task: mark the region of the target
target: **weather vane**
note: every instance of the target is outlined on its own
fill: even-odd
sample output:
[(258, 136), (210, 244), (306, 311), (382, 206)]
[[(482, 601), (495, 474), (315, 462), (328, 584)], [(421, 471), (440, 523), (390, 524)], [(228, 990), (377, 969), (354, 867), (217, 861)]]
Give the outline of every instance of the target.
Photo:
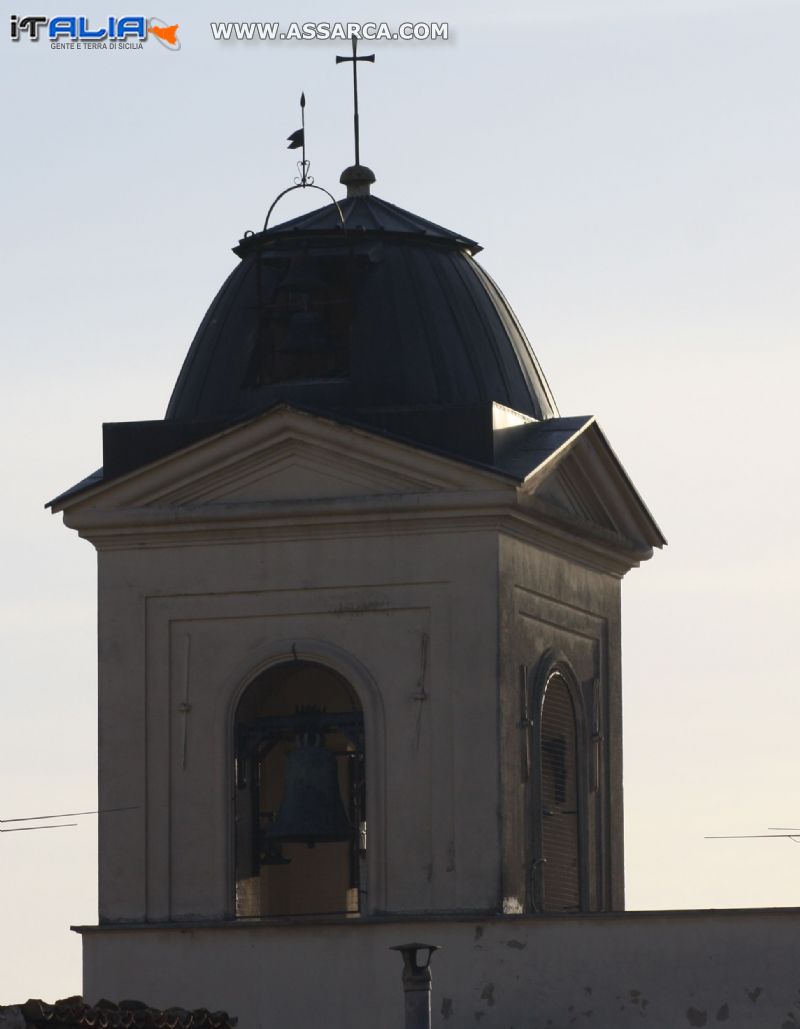
[[(297, 166), (300, 173), (299, 178), (295, 178), (294, 184), (281, 192), (273, 202), (267, 213), (264, 224), (264, 231), (267, 230), (271, 214), (277, 204), (285, 195), (294, 190), (309, 188), (319, 190), (326, 194), (336, 207), (340, 222), (345, 223), (340, 207), (331, 193), (323, 187), (316, 185), (313, 178), (309, 173), (311, 162), (306, 157), (305, 116), (306, 99), (303, 91), (300, 98), (301, 118), (301, 128), (293, 132), (287, 137), (288, 143), (287, 150), (302, 148), (302, 157)], [(245, 238), (253, 233), (249, 229), (245, 234)]]
[(306, 159), (305, 140), (305, 96), (303, 91), (300, 98), (301, 116), (301, 128), (295, 131), (287, 138), (289, 142), (288, 149), (293, 149), (302, 148), (302, 158), (298, 165), (300, 172), (300, 180), (295, 180), (296, 184), (302, 186), (313, 185), (313, 178), (308, 175), (311, 162)]
[(353, 68), (354, 117), (355, 161), (356, 166), (360, 166), (359, 112), (358, 111), (358, 90), (357, 65), (359, 61), (363, 61), (374, 63), (375, 59), (374, 54), (365, 56), (357, 56), (357, 45), (358, 39), (356, 35), (351, 35), (352, 47), (352, 56), (336, 56), (336, 65), (345, 62), (352, 62)]

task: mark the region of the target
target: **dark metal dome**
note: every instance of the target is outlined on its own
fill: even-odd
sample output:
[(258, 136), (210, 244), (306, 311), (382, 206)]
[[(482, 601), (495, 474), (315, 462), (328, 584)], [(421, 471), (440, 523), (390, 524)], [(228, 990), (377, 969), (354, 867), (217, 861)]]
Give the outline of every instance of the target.
[(557, 415), (555, 402), (527, 339), (500, 290), (473, 258), (479, 244), (371, 196), (356, 196), (243, 239), (234, 251), (242, 260), (223, 285), (200, 326), (182, 367), (165, 418), (185, 422), (247, 418), (281, 401), (369, 420), (382, 411), (446, 408), (483, 401), (496, 401), (537, 419)]

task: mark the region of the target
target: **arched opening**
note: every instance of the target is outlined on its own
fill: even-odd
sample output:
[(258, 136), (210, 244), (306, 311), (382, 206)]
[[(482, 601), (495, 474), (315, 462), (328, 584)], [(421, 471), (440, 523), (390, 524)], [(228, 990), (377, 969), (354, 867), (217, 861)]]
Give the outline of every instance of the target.
[(548, 677), (542, 701), (539, 740), (539, 797), (535, 799), (534, 824), (538, 829), (539, 839), (538, 873), (535, 880), (535, 907), (543, 911), (577, 911), (582, 909), (583, 903), (581, 856), (581, 792), (578, 728), (575, 709), (570, 690), (563, 676), (556, 672)]
[(307, 661), (293, 661), (268, 668), (247, 687), (237, 707), (235, 718), (235, 848), (237, 917), (259, 917), (304, 914), (358, 914), (365, 880), (366, 830), (366, 795), (364, 752), (363, 713), (355, 692), (343, 676), (323, 665)]

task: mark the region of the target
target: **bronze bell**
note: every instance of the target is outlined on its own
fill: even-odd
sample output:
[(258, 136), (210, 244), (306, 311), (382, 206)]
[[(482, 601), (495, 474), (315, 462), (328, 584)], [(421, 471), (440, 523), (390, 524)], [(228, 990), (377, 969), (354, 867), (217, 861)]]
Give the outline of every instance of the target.
[(266, 829), (265, 836), (271, 843), (304, 842), (311, 846), (317, 843), (344, 841), (353, 837), (354, 829), (344, 809), (338, 779), (336, 756), (324, 747), (321, 733), (305, 733), (297, 737), (297, 747), (287, 755), (283, 795), (277, 816), (273, 824)]

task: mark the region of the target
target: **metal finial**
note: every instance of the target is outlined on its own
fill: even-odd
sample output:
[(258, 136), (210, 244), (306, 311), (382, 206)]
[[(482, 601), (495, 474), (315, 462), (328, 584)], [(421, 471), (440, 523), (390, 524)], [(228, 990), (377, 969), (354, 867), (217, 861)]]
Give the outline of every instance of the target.
[(302, 148), (302, 158), (298, 165), (298, 169), (300, 173), (300, 178), (295, 180), (295, 184), (301, 186), (312, 185), (314, 180), (308, 173), (310, 168), (310, 162), (306, 158), (305, 135), (305, 96), (303, 91), (300, 98), (301, 118), (301, 128), (292, 133), (288, 138), (289, 144), (288, 149), (293, 149)]
[(357, 56), (357, 49), (358, 37), (352, 34), (352, 56), (336, 56), (336, 64), (352, 62), (353, 68), (354, 124), (355, 165), (345, 170), (339, 180), (348, 186), (348, 196), (369, 194), (369, 185), (376, 180), (372, 171), (360, 165), (360, 143), (358, 97), (357, 65), (359, 61), (374, 63), (376, 55)]
[(323, 187), (316, 185), (313, 177), (309, 174), (310, 162), (306, 157), (305, 136), (305, 111), (306, 101), (304, 91), (300, 96), (301, 120), (301, 128), (297, 130), (287, 137), (289, 144), (287, 149), (295, 149), (302, 148), (302, 160), (296, 164), (301, 175), (294, 180), (294, 184), (281, 192), (273, 202), (267, 213), (264, 225), (264, 231), (268, 229), (269, 219), (277, 203), (287, 194), (296, 189), (314, 188), (326, 194), (336, 207), (341, 224), (344, 224), (344, 219), (341, 209), (332, 194)]
[[(301, 179), (303, 186), (309, 181), (308, 173), (310, 165), (306, 158), (305, 139), (305, 97), (304, 92), (301, 92), (300, 104), (301, 110), (302, 147)], [(313, 182), (313, 179), (309, 180)]]

